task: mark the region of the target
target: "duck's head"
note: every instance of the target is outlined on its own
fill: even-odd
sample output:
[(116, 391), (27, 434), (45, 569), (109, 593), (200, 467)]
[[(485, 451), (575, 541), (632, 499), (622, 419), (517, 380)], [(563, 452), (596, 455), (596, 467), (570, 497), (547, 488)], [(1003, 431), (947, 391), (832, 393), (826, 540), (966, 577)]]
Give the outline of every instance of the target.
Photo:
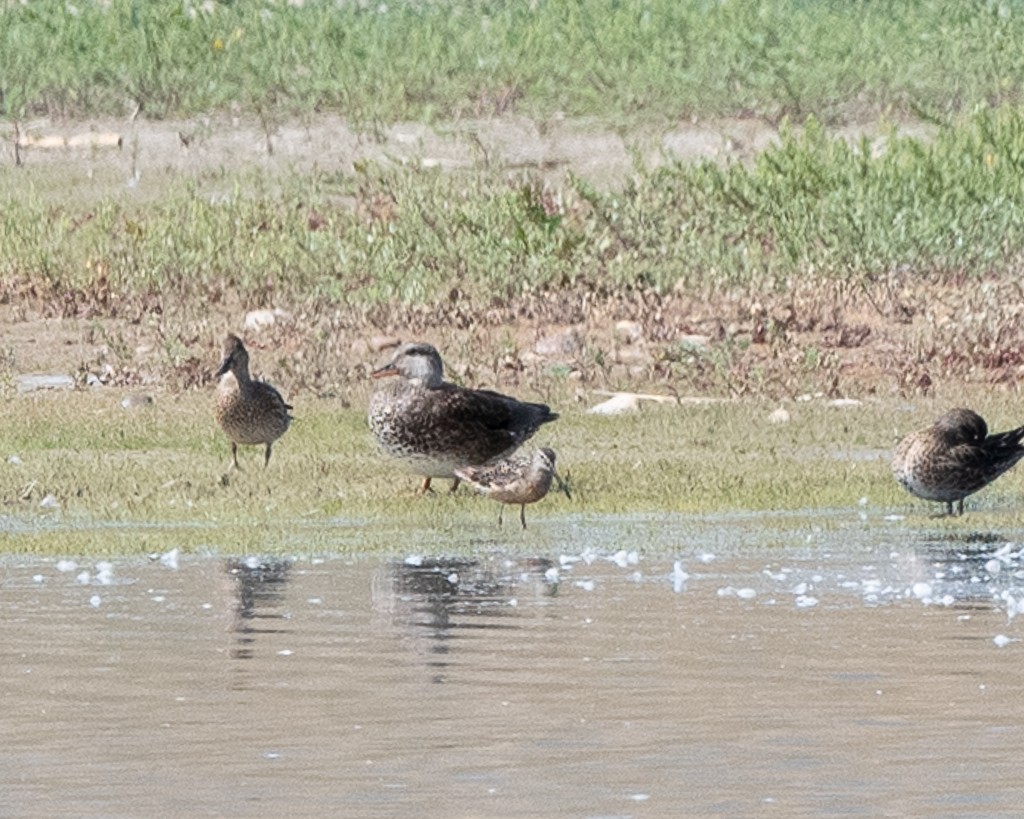
[(437, 387), (443, 382), (443, 364), (437, 349), (429, 344), (421, 342), (405, 343), (397, 348), (389, 362), (371, 373), (373, 378), (380, 378), (395, 375), (401, 376), (409, 382), (427, 387)]
[(248, 372), (248, 354), (241, 339), (233, 334), (228, 334), (223, 343), (223, 355), (221, 363), (214, 376), (218, 378), (229, 372)]

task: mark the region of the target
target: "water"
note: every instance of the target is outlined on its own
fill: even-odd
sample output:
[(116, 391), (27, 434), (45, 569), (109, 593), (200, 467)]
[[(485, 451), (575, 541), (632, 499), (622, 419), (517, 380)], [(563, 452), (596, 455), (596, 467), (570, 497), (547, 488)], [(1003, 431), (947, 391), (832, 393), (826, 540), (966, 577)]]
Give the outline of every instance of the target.
[(0, 567), (2, 738), (0, 815), (63, 817), (217, 816), (628, 817), (707, 815), (1018, 816), (1024, 792), (1017, 755), (1024, 744), (1021, 601), (1024, 597), (1023, 533), (939, 535), (912, 521), (865, 521), (842, 515), (686, 519), (678, 517), (545, 519), (524, 533), (406, 533), (389, 556), (300, 555), (279, 558), (167, 555), (164, 559), (124, 558), (105, 563), (8, 557)]

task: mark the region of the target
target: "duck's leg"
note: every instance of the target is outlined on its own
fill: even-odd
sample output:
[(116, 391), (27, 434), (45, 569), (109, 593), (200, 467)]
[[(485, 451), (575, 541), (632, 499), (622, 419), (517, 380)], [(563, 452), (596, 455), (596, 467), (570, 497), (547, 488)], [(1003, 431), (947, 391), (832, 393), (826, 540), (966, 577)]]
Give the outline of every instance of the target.
[(461, 482), (461, 478), (455, 477), (452, 481), (451, 488), (450, 486), (449, 494), (454, 494), (457, 490)]
[(231, 445), (232, 459), (232, 465), (234, 469), (241, 471), (241, 467), (238, 461), (237, 454), (237, 449), (238, 447), (236, 442), (232, 441)]
[(503, 514), (504, 504), (499, 504), (499, 515), (498, 519), (499, 527), (503, 527)]
[(526, 529), (525, 512), (525, 504), (520, 504), (520, 518), (522, 526), (524, 530)]
[(964, 500), (962, 497), (958, 502), (958, 513), (957, 511), (958, 516), (962, 516), (964, 512)]
[(428, 476), (423, 479), (419, 492), (422, 495), (432, 492), (431, 485), (431, 477)]
[(264, 467), (266, 468), (268, 466), (271, 455), (271, 451), (272, 445), (271, 443), (266, 443)]

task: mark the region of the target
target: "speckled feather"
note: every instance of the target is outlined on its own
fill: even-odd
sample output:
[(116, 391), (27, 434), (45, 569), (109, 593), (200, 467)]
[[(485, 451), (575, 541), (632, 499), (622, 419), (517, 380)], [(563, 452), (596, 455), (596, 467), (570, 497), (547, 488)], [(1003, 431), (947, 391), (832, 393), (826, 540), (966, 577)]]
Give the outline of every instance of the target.
[[(520, 520), (525, 529), (525, 505), (539, 501), (549, 493), (553, 480), (557, 481), (568, 497), (569, 492), (555, 471), (556, 455), (550, 448), (540, 448), (531, 455), (518, 455), (487, 466), (468, 466), (457, 468), (454, 474), (479, 492), (503, 504), (520, 505)], [(502, 519), (499, 512), (499, 524)]]
[(948, 512), (952, 515), (954, 502), (958, 502), (961, 514), (963, 509), (963, 499), (986, 486), (1015, 465), (1024, 455), (1021, 439), (1024, 435), (1024, 426), (989, 436), (987, 425), (981, 416), (969, 409), (957, 408), (945, 413), (931, 426), (911, 433), (902, 440), (895, 451), (891, 464), (894, 477), (910, 493), (922, 499), (946, 503)]
[(228, 335), (224, 342), (223, 359), (217, 374), (219, 378), (215, 407), (215, 418), (232, 443), (233, 466), (238, 467), (237, 445), (265, 445), (265, 465), (269, 462), (272, 444), (286, 432), (293, 418), (288, 411), (292, 409), (274, 387), (264, 382), (254, 380), (250, 377), (248, 354), (241, 340), (236, 335)]
[(486, 464), (511, 454), (534, 434), (541, 425), (556, 420), (559, 416), (543, 404), (524, 402), (493, 391), (463, 388), (443, 380), (443, 365), (435, 348), (427, 344), (406, 344), (398, 349), (388, 364), (375, 372), (375, 376), (398, 375), (397, 379), (372, 395), (367, 420), (382, 450), (406, 464), (412, 471), (425, 477), (454, 478), (457, 466)]

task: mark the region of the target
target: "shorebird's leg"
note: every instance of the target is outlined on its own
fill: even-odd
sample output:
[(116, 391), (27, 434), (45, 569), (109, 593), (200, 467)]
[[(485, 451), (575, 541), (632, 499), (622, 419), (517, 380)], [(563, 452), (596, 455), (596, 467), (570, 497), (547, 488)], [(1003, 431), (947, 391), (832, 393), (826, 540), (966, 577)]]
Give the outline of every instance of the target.
[(963, 515), (964, 511), (964, 500), (962, 497), (958, 502), (958, 515)]
[(503, 512), (504, 506), (502, 503), (499, 507), (499, 515), (498, 519), (499, 527), (502, 527), (503, 523)]
[(239, 464), (237, 456), (237, 442), (232, 441), (231, 445), (232, 459), (232, 465), (234, 469), (241, 470), (240, 464)]
[(431, 485), (431, 478), (428, 476), (423, 479), (419, 492), (419, 494), (424, 495), (428, 493), (432, 492)]
[(526, 529), (525, 512), (525, 504), (520, 504), (520, 518), (522, 526), (524, 530)]
[(454, 477), (449, 492), (450, 494), (454, 494), (457, 490), (461, 482), (461, 479), (457, 477)]

